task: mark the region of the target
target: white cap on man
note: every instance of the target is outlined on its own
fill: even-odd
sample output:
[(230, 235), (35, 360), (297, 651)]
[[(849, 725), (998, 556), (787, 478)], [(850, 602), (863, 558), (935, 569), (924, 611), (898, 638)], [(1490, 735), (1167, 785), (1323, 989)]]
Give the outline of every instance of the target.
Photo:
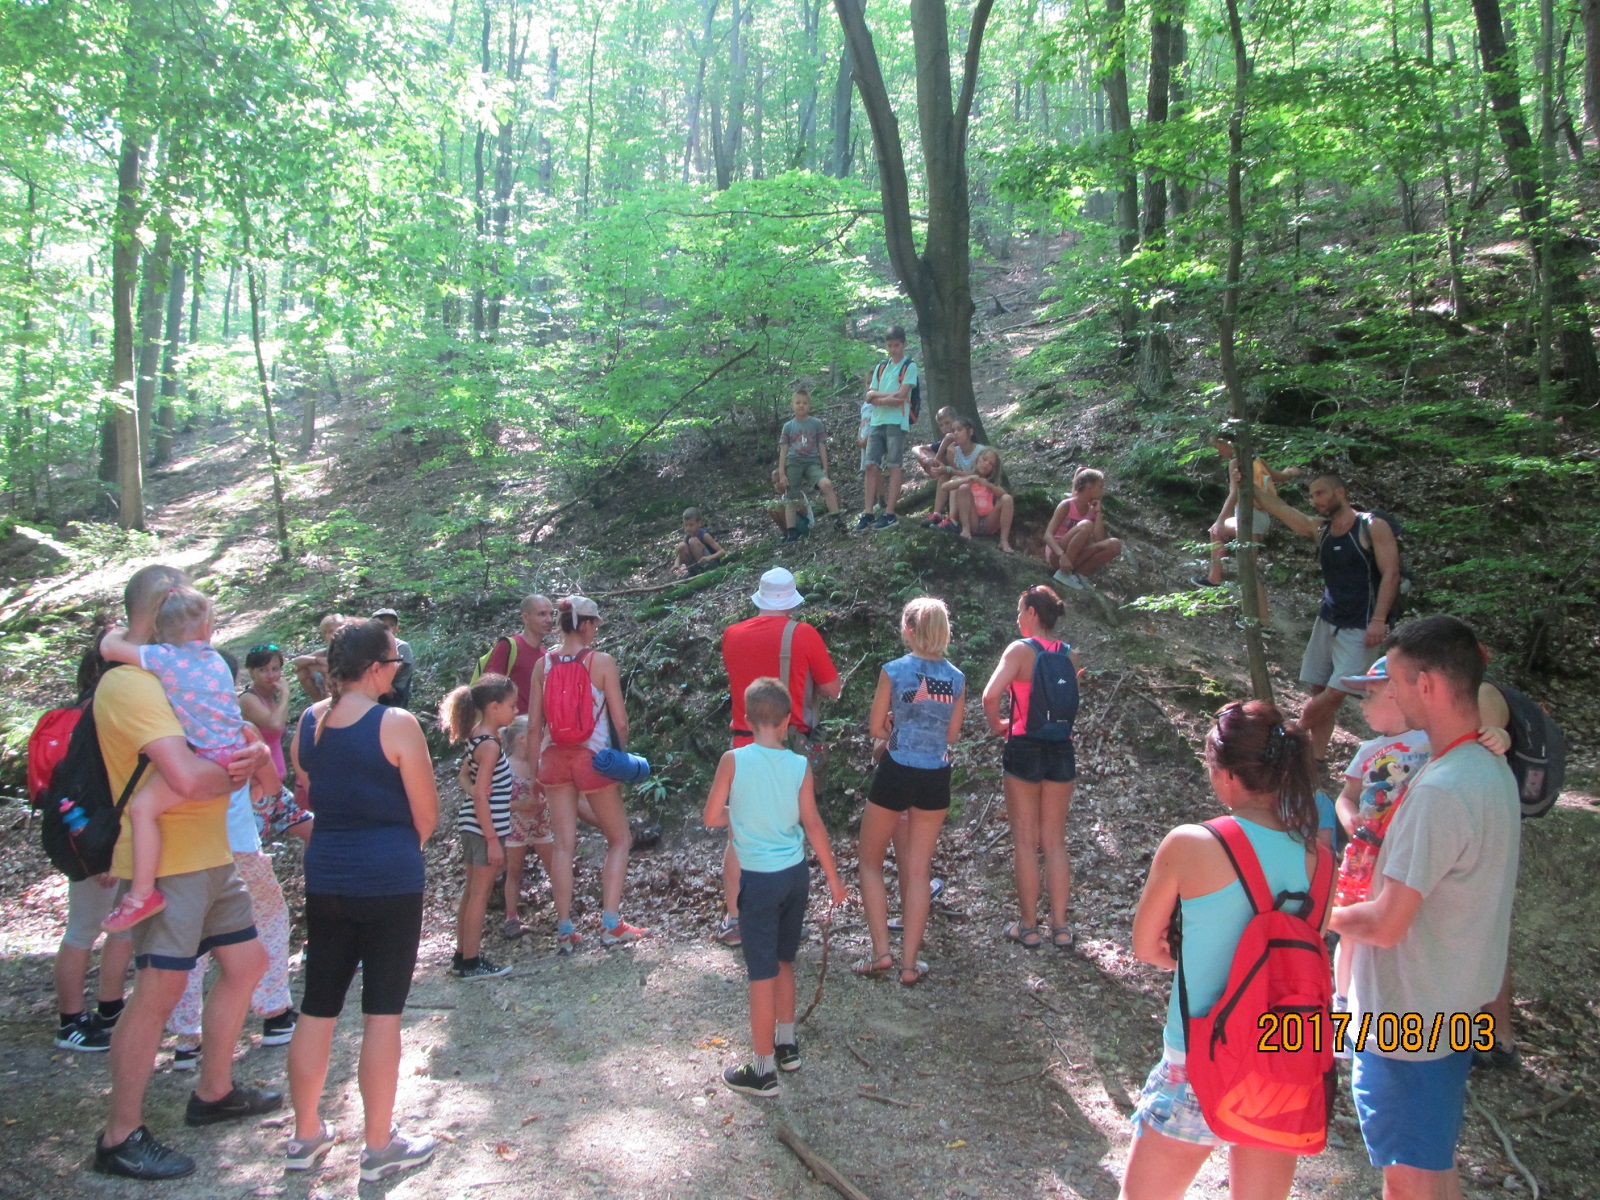
[(761, 576), (758, 591), (751, 596), (752, 603), (759, 609), (767, 611), (786, 611), (803, 604), (805, 598), (798, 593), (794, 575), (786, 569), (778, 567), (768, 571)]

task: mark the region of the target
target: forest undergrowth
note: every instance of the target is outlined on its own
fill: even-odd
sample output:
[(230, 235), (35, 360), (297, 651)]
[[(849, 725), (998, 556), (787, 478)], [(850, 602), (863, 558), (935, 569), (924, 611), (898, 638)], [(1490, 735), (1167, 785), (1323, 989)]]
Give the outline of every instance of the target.
[[(667, 824), (666, 837), (631, 865), (626, 915), (653, 931), (637, 949), (555, 960), (548, 887), (532, 870), (524, 899), (533, 935), (493, 948), (516, 968), (505, 980), (469, 990), (445, 977), (459, 877), (449, 820), (431, 845), (427, 938), (409, 1013), (400, 1112), (450, 1141), (434, 1166), (393, 1187), (396, 1194), (716, 1196), (825, 1195), (773, 1136), (775, 1119), (789, 1123), (871, 1195), (1112, 1197), (1127, 1147), (1127, 1114), (1158, 1048), (1168, 980), (1131, 958), (1128, 927), (1151, 850), (1171, 825), (1213, 813), (1197, 754), (1211, 711), (1249, 690), (1234, 610), (1184, 592), (1223, 486), (1208, 449), (1208, 326), (1197, 317), (1174, 339), (1179, 398), (1160, 408), (1134, 399), (1127, 367), (1109, 367), (1052, 339), (1036, 254), (985, 268), (993, 305), (980, 323), (978, 398), (1018, 499), (1018, 555), (916, 527), (846, 536), (824, 524), (795, 548), (781, 547), (768, 508), (776, 413), (755, 407), (631, 457), (611, 484), (540, 525), (576, 488), (527, 439), (475, 458), (462, 446), (394, 435), (375, 403), (386, 383), (371, 379), (324, 415), (321, 452), (287, 472), (299, 560), (279, 566), (258, 438), (230, 425), (196, 430), (151, 484), (151, 532), (113, 535), (84, 523), (10, 546), (0, 604), (6, 743), (13, 756), (37, 709), (62, 701), (87, 621), (141, 561), (171, 561), (199, 575), (220, 609), (219, 643), (308, 646), (320, 613), (395, 606), (418, 657), (419, 710), (463, 678), (528, 590), (595, 595), (607, 620), (601, 639), (621, 663), (635, 741), (657, 772), (628, 802)], [(955, 660), (976, 690), (1008, 641), (1017, 592), (1047, 576), (1037, 554), (1044, 519), (1079, 464), (1110, 472), (1109, 521), (1128, 549), (1089, 598), (1069, 594), (1065, 633), (1087, 665), (1072, 827), (1076, 952), (1028, 954), (997, 939), (1012, 893), (997, 747), (973, 704), (955, 760), (955, 804), (934, 867), (949, 883), (929, 934), (930, 980), (916, 991), (853, 979), (846, 967), (866, 943), (858, 909), (813, 932), (801, 955), (801, 1002), (822, 998), (803, 1034), (808, 1060), (771, 1115), (715, 1083), (745, 1042), (740, 960), (709, 940), (720, 910), (719, 846), (694, 821), (729, 724), (718, 642), (769, 565), (789, 565), (847, 683), (823, 717), (831, 752), (824, 803), (848, 879), (854, 871), (853, 830), (869, 781), (865, 718), (878, 665), (898, 653), (894, 617), (907, 597), (938, 594), (952, 606)], [(1528, 1187), (1511, 1151), (1548, 1196), (1591, 1194), (1600, 951), (1587, 912), (1599, 830), (1592, 580), (1517, 595), (1514, 558), (1531, 546), (1583, 570), (1568, 511), (1585, 483), (1520, 466), (1515, 438), (1480, 405), (1443, 396), (1431, 420), (1387, 425), (1383, 408), (1329, 414), (1315, 397), (1264, 384), (1258, 396), (1269, 459), (1348, 471), (1354, 500), (1402, 515), (1424, 606), (1465, 595), (1507, 675), (1550, 704), (1571, 739), (1568, 795), (1548, 817), (1526, 825), (1513, 949), (1523, 1070), (1476, 1078), (1461, 1152), (1469, 1196), (1519, 1195)], [(48, 1049), (49, 961), (64, 913), (65, 890), (36, 849), (36, 828), (15, 801), (0, 809), (0, 1075), (39, 1082), (31, 1104), (5, 1116), (6, 1195), (136, 1194), (82, 1172), (107, 1085), (103, 1064)], [(355, 1192), (354, 1155), (336, 1152), (322, 1177), (287, 1184), (276, 1168), (284, 1124), (280, 1119), (183, 1144), (201, 1155), (201, 1173), (171, 1194), (332, 1196)], [(1299, 709), (1296, 666), (1317, 591), (1311, 550), (1277, 531), (1265, 554), (1274, 614), (1267, 641), (1279, 703)], [(1346, 1102), (1329, 1152), (1304, 1165), (1297, 1194), (1351, 1199), (1376, 1193)], [(690, 580), (668, 567), (682, 508), (693, 503), (734, 552), (728, 565)], [(861, 495), (854, 474), (855, 387), (818, 391), (847, 505)], [(357, 1123), (350, 1031), (334, 1055), (332, 1119)], [(185, 1080), (162, 1069), (152, 1091), (152, 1124), (171, 1129)], [(281, 1058), (255, 1045), (241, 1058), (241, 1077), (281, 1080)], [(598, 895), (599, 841), (581, 840), (578, 895)], [(1596, 445), (1563, 428), (1558, 458), (1594, 464)], [(276, 854), (298, 919), (298, 851)], [(434, 741), (446, 809), (458, 796), (443, 741)], [(1211, 1163), (1195, 1194), (1225, 1194), (1224, 1170)], [(1453, 372), (1496, 369), (1455, 344)]]

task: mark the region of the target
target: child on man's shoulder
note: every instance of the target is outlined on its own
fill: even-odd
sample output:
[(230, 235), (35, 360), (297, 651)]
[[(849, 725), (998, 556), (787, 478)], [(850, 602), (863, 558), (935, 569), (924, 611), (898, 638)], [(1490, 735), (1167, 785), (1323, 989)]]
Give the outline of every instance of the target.
[(723, 1081), (732, 1090), (763, 1098), (777, 1095), (777, 1070), (798, 1071), (802, 1064), (797, 1035), (795, 966), (809, 895), (809, 874), (804, 847), (808, 839), (827, 879), (833, 905), (843, 904), (846, 896), (815, 801), (813, 777), (808, 760), (784, 747), (793, 704), (787, 686), (774, 677), (757, 678), (745, 691), (746, 714), (754, 741), (722, 755), (703, 814), (707, 827), (729, 826), (740, 867), (739, 919), (748, 977), (753, 1062), (724, 1070)]

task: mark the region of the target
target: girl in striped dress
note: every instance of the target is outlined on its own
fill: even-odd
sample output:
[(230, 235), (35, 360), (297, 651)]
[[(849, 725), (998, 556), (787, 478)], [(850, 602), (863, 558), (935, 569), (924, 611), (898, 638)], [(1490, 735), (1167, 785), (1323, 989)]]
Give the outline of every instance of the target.
[(464, 798), (457, 814), (457, 829), (466, 868), (466, 886), (458, 908), (457, 945), (451, 973), (466, 981), (507, 975), (510, 966), (499, 966), (480, 953), (489, 897), (496, 877), (506, 864), (504, 841), (511, 832), (510, 806), (513, 784), (511, 765), (501, 750), (500, 733), (516, 717), (517, 691), (509, 677), (487, 673), (470, 686), (456, 687), (440, 704), (440, 726), (448, 730), (452, 744), (466, 742), (467, 752), (462, 774)]

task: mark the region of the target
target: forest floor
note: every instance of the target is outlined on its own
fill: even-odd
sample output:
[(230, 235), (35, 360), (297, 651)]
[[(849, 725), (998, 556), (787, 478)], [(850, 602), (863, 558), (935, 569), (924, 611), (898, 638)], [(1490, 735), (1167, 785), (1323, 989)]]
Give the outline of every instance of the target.
[[(1100, 583), (1108, 604), (1071, 594), (1065, 632), (1090, 668), (1078, 730), (1080, 777), (1070, 831), (1076, 949), (1026, 951), (998, 937), (1014, 906), (998, 758), (974, 705), (955, 762), (955, 804), (934, 865), (946, 881), (924, 951), (932, 972), (918, 989), (851, 976), (867, 945), (858, 907), (843, 911), (824, 940), (815, 921), (799, 957), (801, 1008), (821, 997), (800, 1035), (806, 1063), (771, 1102), (735, 1096), (718, 1079), (748, 1048), (743, 960), (711, 939), (720, 910), (720, 841), (695, 827), (706, 778), (725, 742), (727, 696), (716, 648), (724, 625), (747, 615), (755, 577), (776, 560), (794, 568), (848, 685), (825, 725), (833, 748), (825, 804), (847, 882), (854, 882), (853, 825), (869, 780), (864, 721), (876, 665), (896, 654), (894, 616), (908, 595), (942, 594), (954, 609), (954, 658), (977, 688), (1006, 641), (1017, 591), (1047, 574), (1035, 557), (1043, 513), (1026, 506), (1014, 555), (915, 527), (846, 537), (825, 526), (795, 548), (780, 548), (765, 509), (767, 460), (768, 428), (686, 441), (614, 494), (580, 506), (510, 569), (522, 585), (603, 596), (604, 644), (622, 662), (638, 744), (656, 761), (663, 788), (630, 801), (667, 819), (666, 837), (631, 863), (625, 915), (652, 930), (636, 947), (555, 958), (548, 884), (531, 868), (522, 903), (533, 934), (488, 948), (515, 968), (502, 980), (465, 985), (447, 976), (460, 874), (449, 820), (432, 843), (425, 943), (407, 1014), (398, 1119), (444, 1139), (433, 1163), (380, 1185), (358, 1185), (355, 1142), (338, 1147), (309, 1179), (280, 1172), (286, 1116), (206, 1132), (184, 1130), (178, 1112), (193, 1079), (159, 1062), (146, 1113), (153, 1131), (200, 1159), (195, 1177), (156, 1189), (98, 1177), (85, 1170), (109, 1088), (105, 1058), (53, 1049), (50, 962), (65, 914), (65, 885), (42, 861), (33, 824), (11, 807), (0, 830), (0, 1196), (437, 1196), (820, 1197), (830, 1194), (776, 1138), (781, 1121), (872, 1197), (1112, 1197), (1128, 1150), (1131, 1104), (1158, 1055), (1169, 977), (1132, 959), (1128, 928), (1151, 851), (1170, 826), (1215, 813), (1196, 754), (1211, 710), (1247, 689), (1232, 613), (1117, 612), (1114, 603), (1180, 589), (1202, 521), (1129, 493), (1110, 511), (1128, 551)], [(1542, 693), (1570, 734), (1569, 791), (1551, 815), (1525, 825), (1513, 944), (1522, 1070), (1476, 1075), (1460, 1153), (1467, 1196), (1531, 1195), (1500, 1133), (1547, 1196), (1593, 1196), (1600, 946), (1591, 912), (1600, 823), (1591, 661)], [(30, 631), (108, 600), (132, 568), (154, 556), (209, 574), (227, 622), (218, 640), (301, 639), (319, 609), (395, 603), (419, 655), (418, 695), (432, 700), (515, 618), (493, 595), (390, 595), (384, 574), (326, 556), (296, 596), (274, 586), (264, 477), (244, 438), (208, 430), (151, 487), (160, 542), (93, 556), (0, 596), (0, 623)], [(409, 519), (480, 485), (543, 510), (547, 480), (489, 481), (477, 465), (417, 471), (376, 434), (376, 415), (355, 399), (330, 415), (319, 456), (293, 472), (291, 501), (367, 525), (404, 555)], [(1010, 369), (1042, 336), (1016, 301), (985, 316), (978, 393), (1012, 478), (1060, 488), (1078, 462), (1106, 460), (1138, 427), (1108, 384), (1074, 386), (1079, 404), (1039, 407)], [(1290, 711), (1304, 699), (1293, 679), (1315, 592), (1306, 549), (1273, 545), (1272, 681)], [(1328, 1152), (1301, 1165), (1295, 1195), (1357, 1200), (1379, 1192), (1343, 1091)], [(739, 556), (731, 566), (681, 587), (665, 565), (684, 504), (699, 503)], [(359, 1130), (358, 1022), (348, 1017), (337, 1040), (325, 1115), (349, 1135)], [(599, 838), (580, 839), (580, 929), (597, 933)], [(236, 1078), (281, 1087), (283, 1051), (242, 1042)], [(1037, 296), (1039, 259), (990, 270), (987, 294)], [(854, 400), (825, 409), (841, 462), (853, 468)], [(275, 851), (292, 910), (300, 914), (299, 850)], [(1191, 1195), (1226, 1195), (1226, 1163), (1214, 1155)], [(447, 811), (460, 796), (441, 757), (441, 791)], [(13, 670), (7, 687), (43, 687)], [(1343, 730), (1333, 758), (1357, 741)]]

